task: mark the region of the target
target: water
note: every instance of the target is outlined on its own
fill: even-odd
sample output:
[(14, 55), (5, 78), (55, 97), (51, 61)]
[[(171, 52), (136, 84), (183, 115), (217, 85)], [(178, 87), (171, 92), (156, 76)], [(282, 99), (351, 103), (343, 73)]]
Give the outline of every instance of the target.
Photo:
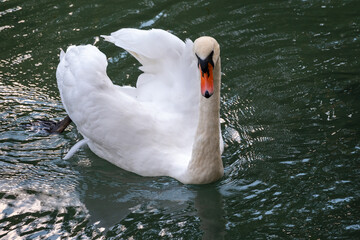
[[(300, 239), (356, 239), (360, 232), (360, 39), (360, 5), (358, 0), (340, 1), (203, 1), (99, 1), (1, 0), (0, 5), (0, 118), (0, 239), (58, 239), (62, 238), (93, 239), (263, 239), (291, 238)], [(96, 44), (109, 58), (108, 74), (118, 84), (131, 84), (139, 73), (138, 65), (132, 57), (110, 44), (97, 39), (101, 34), (107, 34), (123, 27), (167, 29), (182, 39), (210, 35), (216, 38), (221, 46), (223, 79), (221, 105), (222, 129), (227, 147), (223, 157), (225, 176), (218, 182), (204, 186), (183, 185), (171, 178), (144, 178), (117, 168), (97, 157), (86, 147), (68, 161), (61, 160), (64, 154), (81, 137), (74, 126), (60, 135), (48, 135), (37, 126), (36, 121), (44, 119), (60, 120), (65, 114), (56, 85), (55, 72), (58, 61), (59, 49), (74, 44)]]

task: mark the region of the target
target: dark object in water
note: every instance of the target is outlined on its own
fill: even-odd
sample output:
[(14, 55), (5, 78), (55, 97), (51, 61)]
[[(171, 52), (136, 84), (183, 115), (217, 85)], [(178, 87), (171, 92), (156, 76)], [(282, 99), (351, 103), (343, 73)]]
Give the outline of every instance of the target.
[(57, 122), (50, 120), (39, 120), (31, 124), (31, 129), (36, 130), (34, 129), (40, 130), (44, 130), (49, 133), (62, 133), (66, 128), (72, 121), (69, 116), (66, 116), (64, 119), (58, 122)]
[(64, 119), (56, 123), (51, 126), (49, 132), (52, 133), (62, 133), (66, 128), (72, 121), (68, 115), (64, 118)]

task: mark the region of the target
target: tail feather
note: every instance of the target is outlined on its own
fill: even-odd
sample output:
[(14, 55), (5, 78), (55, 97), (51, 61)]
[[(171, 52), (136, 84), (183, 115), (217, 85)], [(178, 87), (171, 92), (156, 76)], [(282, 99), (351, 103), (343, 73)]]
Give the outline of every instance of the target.
[(60, 50), (60, 61), (65, 57), (65, 53), (61, 47)]

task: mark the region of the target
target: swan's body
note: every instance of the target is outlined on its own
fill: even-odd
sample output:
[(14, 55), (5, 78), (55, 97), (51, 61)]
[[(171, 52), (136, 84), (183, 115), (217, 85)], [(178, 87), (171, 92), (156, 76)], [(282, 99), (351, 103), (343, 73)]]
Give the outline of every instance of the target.
[[(148, 30), (122, 29), (104, 38), (128, 51), (143, 65), (140, 69), (144, 72), (138, 77), (136, 88), (115, 86), (106, 74), (107, 61), (105, 55), (93, 46), (70, 46), (66, 53), (62, 52), (57, 72), (58, 85), (64, 107), (84, 139), (69, 152), (71, 156), (77, 147), (86, 143), (95, 154), (124, 169), (145, 176), (170, 176), (184, 183), (199, 184), (216, 181), (223, 176), (223, 166), (221, 158), (223, 147), (219, 123), (220, 97), (220, 47), (213, 38), (207, 37), (200, 38), (194, 43), (188, 39), (185, 43), (173, 35), (163, 30)], [(201, 87), (199, 66), (200, 62), (210, 67), (213, 75), (213, 89), (203, 89), (209, 85)], [(211, 58), (214, 69), (209, 65), (207, 57)]]

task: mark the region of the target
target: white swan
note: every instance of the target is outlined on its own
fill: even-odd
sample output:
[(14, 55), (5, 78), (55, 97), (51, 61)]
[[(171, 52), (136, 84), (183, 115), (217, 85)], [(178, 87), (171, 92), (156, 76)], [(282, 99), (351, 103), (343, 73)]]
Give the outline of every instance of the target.
[(199, 37), (194, 43), (190, 40), (182, 41), (175, 36), (163, 30), (156, 29), (148, 30), (122, 29), (103, 38), (128, 51), (143, 65), (139, 68), (144, 72), (138, 77), (136, 88), (127, 86), (121, 87), (113, 84), (106, 73), (107, 61), (105, 55), (93, 46), (70, 46), (66, 52), (61, 51), (60, 60), (56, 74), (58, 86), (64, 107), (84, 139), (75, 145), (65, 157), (69, 158), (82, 144), (87, 144), (94, 153), (119, 167), (143, 176), (170, 176), (186, 184), (206, 184), (220, 179), (223, 175), (223, 166), (221, 156), (223, 148), (219, 119), (220, 101), (220, 46), (212, 37)]

